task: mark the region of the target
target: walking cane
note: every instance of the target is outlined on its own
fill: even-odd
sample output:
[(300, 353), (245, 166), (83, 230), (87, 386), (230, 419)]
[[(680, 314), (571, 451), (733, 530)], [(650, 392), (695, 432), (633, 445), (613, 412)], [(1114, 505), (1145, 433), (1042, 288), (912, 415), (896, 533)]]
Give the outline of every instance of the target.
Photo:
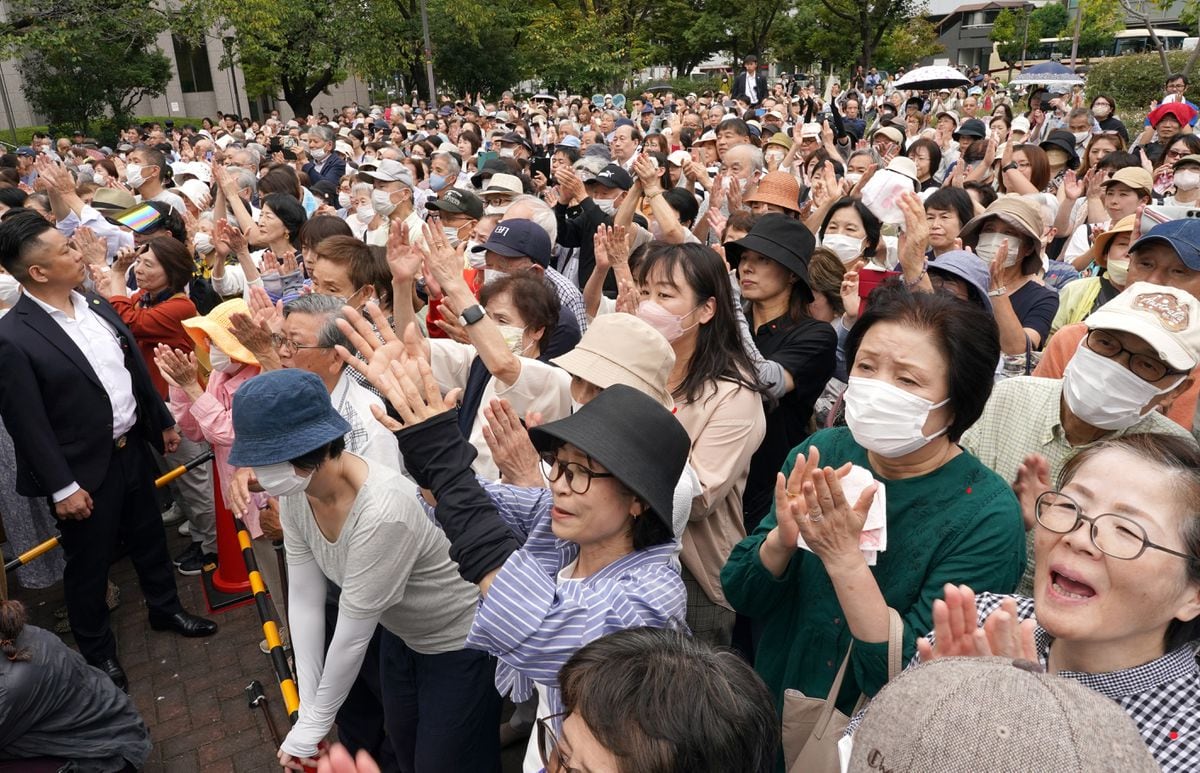
[[(23, 553), (5, 564), (5, 573), (9, 572), (47, 553), (60, 545), (60, 535), (56, 535)], [(173, 469), (156, 479), (155, 486), (161, 488), (191, 470), (213, 459), (213, 451), (209, 449), (190, 461)]]
[(257, 680), (252, 680), (245, 689), (248, 701), (248, 707), (252, 709), (259, 708), (265, 717), (271, 737), (277, 749), (281, 745), (284, 739), (277, 726), (268, 706), (268, 701), (261, 683)]

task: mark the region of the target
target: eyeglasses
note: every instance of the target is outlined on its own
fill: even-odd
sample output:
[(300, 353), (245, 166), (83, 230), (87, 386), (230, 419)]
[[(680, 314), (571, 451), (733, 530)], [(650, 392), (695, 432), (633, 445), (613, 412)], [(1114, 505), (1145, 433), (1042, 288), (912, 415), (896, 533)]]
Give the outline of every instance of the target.
[(1178, 159), (1190, 154), (1192, 152), (1186, 148), (1182, 150), (1176, 150), (1174, 149), (1168, 150), (1167, 154), (1166, 154), (1168, 158), (1173, 158)]
[(1097, 329), (1089, 331), (1085, 339), (1087, 347), (1097, 354), (1113, 360), (1122, 353), (1129, 354), (1127, 368), (1140, 378), (1150, 383), (1156, 382), (1169, 375), (1183, 375), (1187, 372), (1172, 369), (1165, 363), (1158, 359), (1145, 354), (1135, 353), (1125, 348), (1117, 337), (1106, 331)]
[(316, 345), (307, 345), (299, 344), (289, 339), (279, 335), (272, 335), (272, 344), (282, 353), (288, 348), (293, 355), (299, 350), (314, 349), (330, 349), (330, 346)]
[(597, 472), (578, 463), (561, 461), (553, 453), (548, 452), (540, 454), (542, 469), (548, 481), (555, 482), (565, 475), (567, 485), (572, 492), (578, 494), (585, 494), (589, 490), (592, 479), (599, 478), (609, 478), (616, 477), (611, 473), (605, 473)]
[(1081, 506), (1067, 494), (1052, 490), (1040, 494), (1036, 502), (1036, 518), (1041, 527), (1058, 534), (1072, 533), (1082, 521), (1090, 524), (1090, 538), (1094, 546), (1108, 556), (1123, 560), (1137, 559), (1148, 549), (1154, 549), (1189, 560), (1192, 556), (1150, 542), (1142, 525), (1128, 517), (1110, 513), (1105, 513), (1091, 517), (1084, 515)]
[(580, 773), (579, 769), (571, 767), (569, 755), (562, 748), (553, 730), (552, 725), (553, 720), (566, 717), (567, 712), (562, 712), (537, 720), (537, 737), (539, 753), (543, 766), (547, 773)]

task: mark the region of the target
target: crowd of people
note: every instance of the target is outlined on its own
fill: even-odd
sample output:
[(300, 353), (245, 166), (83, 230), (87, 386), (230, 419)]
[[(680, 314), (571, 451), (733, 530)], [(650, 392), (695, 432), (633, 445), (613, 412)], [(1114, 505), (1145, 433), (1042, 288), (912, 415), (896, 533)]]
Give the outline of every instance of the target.
[[(15, 550), (61, 532), (63, 557), (18, 569), (16, 581), (33, 588), (64, 582), (65, 623), (79, 651), (26, 622), (18, 601), (0, 604), (0, 675), (24, 688), (24, 712), (0, 710), (0, 758), (57, 757), (111, 770), (140, 768), (149, 750), (109, 622), (108, 566), (125, 552), (133, 559), (153, 630), (218, 637), (217, 624), (182, 609), (173, 574), (196, 575), (242, 556), (217, 554), (217, 522), (234, 514), (245, 523), (298, 675), (300, 715), (277, 750), (281, 766), (298, 770), (499, 771), (501, 747), (525, 744), (524, 771), (816, 771), (932, 769), (950, 753), (978, 770), (999, 760), (998, 734), (1031, 757), (1086, 769), (1192, 771), (1200, 767), (1200, 218), (1200, 143), (1184, 76), (1171, 76), (1144, 126), (1126, 129), (1110, 96), (1035, 87), (1019, 92), (975, 71), (964, 88), (911, 93), (874, 68), (824, 90), (765, 76), (751, 56), (727, 93), (644, 93), (625, 105), (564, 95), (346, 107), (296, 120), (222, 115), (198, 125), (131, 125), (113, 148), (46, 135), (0, 159), (0, 515)], [(154, 477), (210, 450), (214, 458), (155, 492)], [(88, 732), (60, 732), (69, 694), (83, 695), (68, 718)], [(190, 546), (171, 557), (164, 529), (177, 527)], [(1079, 740), (1080, 716), (1104, 738)]]

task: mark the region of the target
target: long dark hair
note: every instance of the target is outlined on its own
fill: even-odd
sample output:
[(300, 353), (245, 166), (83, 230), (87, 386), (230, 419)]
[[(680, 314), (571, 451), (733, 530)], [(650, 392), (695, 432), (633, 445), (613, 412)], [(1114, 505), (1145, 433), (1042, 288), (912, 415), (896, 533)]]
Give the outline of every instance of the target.
[(764, 387), (758, 382), (754, 366), (741, 343), (728, 276), (723, 261), (711, 248), (698, 244), (672, 244), (653, 242), (637, 269), (636, 280), (641, 285), (645, 285), (650, 274), (659, 266), (669, 281), (678, 266), (699, 304), (714, 298), (716, 307), (713, 318), (699, 328), (695, 350), (689, 363), (687, 375), (673, 393), (674, 398), (691, 402), (700, 398), (712, 382), (726, 380), (759, 393), (765, 393)]

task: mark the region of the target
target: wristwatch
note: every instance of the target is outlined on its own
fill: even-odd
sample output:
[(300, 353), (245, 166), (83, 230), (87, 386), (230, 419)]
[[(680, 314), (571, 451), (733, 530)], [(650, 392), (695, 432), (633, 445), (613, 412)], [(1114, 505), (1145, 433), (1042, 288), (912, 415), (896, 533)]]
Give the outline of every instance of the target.
[(1011, 162), (1003, 167), (1002, 166), (1002, 171), (1006, 172), (1012, 170), (1019, 168), (1016, 162)]
[(485, 316), (485, 312), (482, 306), (475, 304), (463, 310), (462, 314), (458, 318), (459, 324), (464, 327), (468, 327), (480, 321)]

